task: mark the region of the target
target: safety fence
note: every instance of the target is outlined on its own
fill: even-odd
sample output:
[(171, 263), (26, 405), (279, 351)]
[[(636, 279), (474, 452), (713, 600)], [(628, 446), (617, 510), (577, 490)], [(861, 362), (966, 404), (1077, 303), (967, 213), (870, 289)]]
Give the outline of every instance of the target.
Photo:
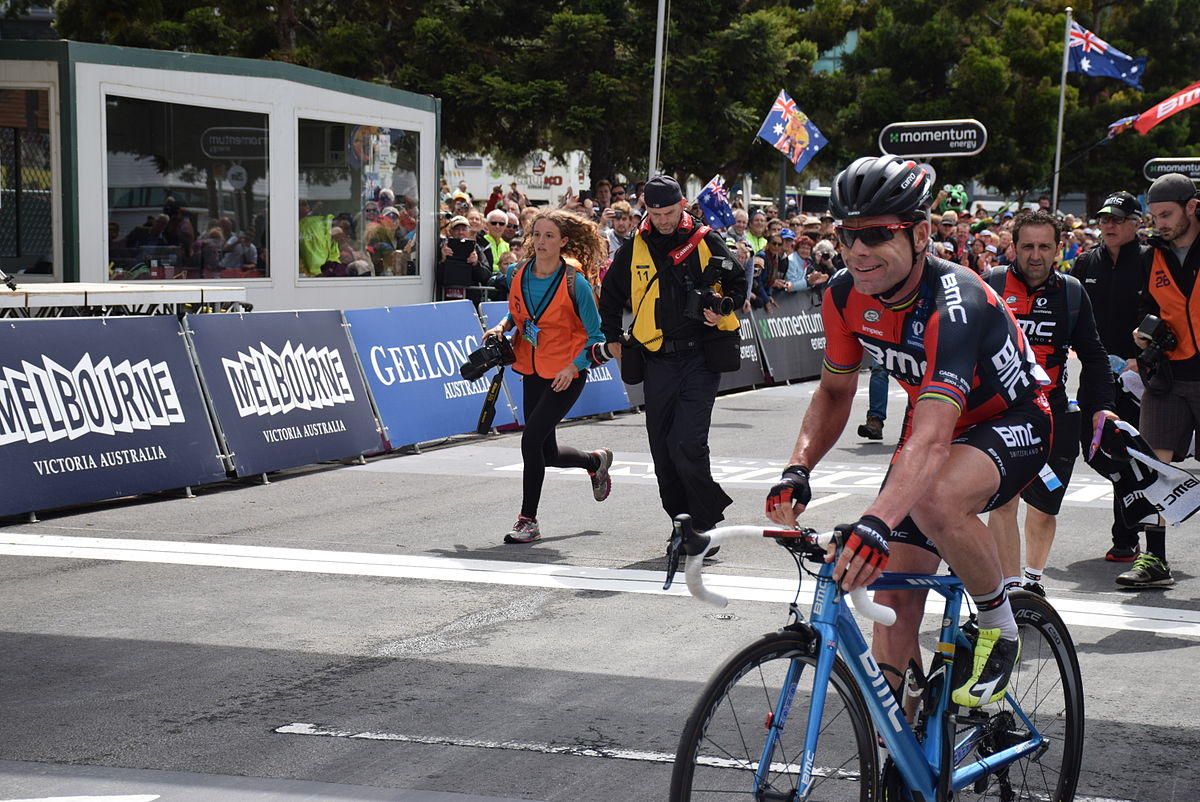
[[(258, 475), (303, 465), (375, 454), (474, 431), (495, 369), (473, 383), (460, 377), (459, 368), (479, 345), (483, 331), (506, 313), (505, 302), (483, 303), (478, 312), (469, 300), (373, 309), (5, 320), (0, 329), (0, 458), (6, 468), (0, 515), (10, 515)], [(723, 392), (818, 375), (824, 340), (817, 293), (791, 294), (769, 311), (755, 310), (741, 319), (742, 369), (722, 375)], [(632, 409), (642, 404), (641, 388), (622, 383), (615, 362), (592, 369), (581, 397), (567, 415), (572, 418)], [(493, 427), (523, 423), (519, 376), (508, 370)]]

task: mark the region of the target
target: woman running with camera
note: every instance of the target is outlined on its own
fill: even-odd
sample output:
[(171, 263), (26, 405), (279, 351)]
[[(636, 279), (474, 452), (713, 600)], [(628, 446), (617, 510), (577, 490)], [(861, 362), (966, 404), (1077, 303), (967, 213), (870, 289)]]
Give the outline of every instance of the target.
[(603, 255), (603, 243), (595, 223), (562, 209), (548, 209), (535, 215), (525, 245), (526, 259), (509, 267), (509, 312), (501, 322), (487, 332), (484, 337), (502, 337), (506, 331), (516, 329), (512, 344), (516, 359), (512, 369), (523, 375), (523, 407), (526, 423), (521, 442), (523, 461), (523, 497), (519, 518), (504, 539), (506, 543), (529, 543), (540, 538), (537, 514), (546, 467), (574, 467), (589, 471), (595, 500), (604, 501), (611, 489), (609, 470), (614, 456), (606, 447), (587, 453), (557, 444), (555, 428), (582, 393), (590, 363), (603, 361), (592, 356), (594, 345), (604, 350), (599, 315), (589, 276), (595, 272)]

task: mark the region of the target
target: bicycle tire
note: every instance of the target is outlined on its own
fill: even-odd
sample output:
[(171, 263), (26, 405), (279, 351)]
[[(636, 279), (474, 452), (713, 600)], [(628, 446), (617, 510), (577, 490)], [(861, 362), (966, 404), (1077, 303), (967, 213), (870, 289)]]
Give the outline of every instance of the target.
[[(764, 636), (727, 660), (712, 676), (688, 719), (676, 755), (669, 796), (671, 802), (715, 802), (722, 800), (792, 800), (799, 777), (796, 762), (803, 749), (816, 660), (810, 656), (810, 636), (800, 632), (783, 631)], [(806, 799), (818, 802), (875, 802), (878, 772), (876, 737), (862, 695), (846, 665), (837, 657), (828, 687), (814, 774), (818, 779)], [(754, 774), (763, 751), (767, 723), (779, 699), (786, 670), (793, 660), (803, 666), (790, 711), (765, 788), (755, 795)]]
[[(1075, 648), (1067, 627), (1048, 601), (1041, 596), (1024, 591), (1014, 591), (1009, 596), (1021, 636), (1021, 655), (1010, 682), (1009, 693), (1042, 734), (1050, 740), (1046, 751), (1014, 762), (1003, 771), (988, 775), (973, 787), (965, 788), (955, 793), (955, 801), (986, 802), (993, 800), (1039, 800), (1043, 802), (1073, 802), (1078, 780), (1084, 740), (1084, 702), (1081, 675)], [(1002, 715), (1011, 709), (1006, 701), (984, 709), (997, 711), (992, 715)], [(966, 760), (976, 759), (973, 752)]]

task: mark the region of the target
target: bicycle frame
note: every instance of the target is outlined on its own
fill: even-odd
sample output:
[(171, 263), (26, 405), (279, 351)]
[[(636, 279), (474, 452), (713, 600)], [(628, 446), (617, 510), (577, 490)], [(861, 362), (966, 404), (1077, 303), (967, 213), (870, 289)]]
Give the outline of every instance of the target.
[[(1040, 748), (1045, 740), (1010, 694), (1005, 699), (1030, 734), (1031, 738), (948, 772), (942, 767), (951, 766), (977, 743), (979, 734), (970, 734), (951, 747), (956, 719), (950, 712), (951, 683), (946, 675), (929, 716), (928, 730), (924, 743), (919, 742), (872, 654), (854, 616), (832, 578), (833, 563), (825, 563), (819, 571), (810, 620), (806, 624), (815, 632), (816, 667), (806, 740), (800, 768), (799, 799), (803, 799), (811, 791), (813, 769), (825, 698), (836, 656), (840, 654), (864, 695), (867, 711), (914, 799), (943, 800), (982, 777)], [(967, 645), (958, 625), (964, 589), (959, 577), (886, 573), (869, 588), (873, 590), (933, 590), (946, 600), (932, 678), (941, 672), (948, 675), (956, 648)], [(793, 662), (785, 679), (791, 692), (781, 695), (755, 776), (756, 791), (765, 781), (779, 735), (785, 724), (803, 665)]]

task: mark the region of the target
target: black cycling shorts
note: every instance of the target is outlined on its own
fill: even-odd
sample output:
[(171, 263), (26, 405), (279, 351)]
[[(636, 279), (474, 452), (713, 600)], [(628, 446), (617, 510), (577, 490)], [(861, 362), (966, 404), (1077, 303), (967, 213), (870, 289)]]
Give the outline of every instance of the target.
[(1071, 478), (1076, 460), (1080, 452), (1079, 428), (1081, 424), (1081, 413), (1077, 410), (1073, 412), (1066, 411), (1054, 415), (1054, 428), (1050, 453), (1047, 463), (1058, 481), (1060, 485), (1052, 491), (1041, 477), (1037, 478), (1021, 492), (1021, 498), (1029, 505), (1048, 515), (1058, 515)]
[[(979, 513), (987, 512), (1006, 503), (1017, 495), (1038, 476), (1049, 455), (1051, 440), (1051, 417), (1039, 403), (1031, 401), (1007, 410), (1000, 416), (975, 425), (954, 439), (951, 443), (968, 445), (985, 453), (992, 459), (1000, 474), (1000, 483), (996, 492)], [(906, 517), (888, 536), (889, 542), (905, 543), (937, 553), (937, 549), (910, 517)]]

